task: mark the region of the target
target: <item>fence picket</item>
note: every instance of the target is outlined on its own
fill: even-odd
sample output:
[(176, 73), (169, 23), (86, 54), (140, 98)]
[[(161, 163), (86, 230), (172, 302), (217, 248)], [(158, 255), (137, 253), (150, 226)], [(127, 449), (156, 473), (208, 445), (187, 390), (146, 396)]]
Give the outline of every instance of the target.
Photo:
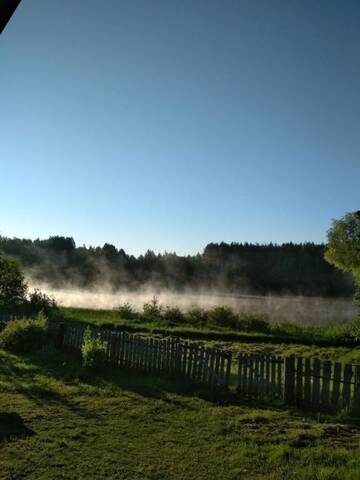
[(304, 397), (303, 402), (304, 406), (310, 407), (312, 402), (311, 397), (311, 383), (312, 379), (311, 372), (311, 362), (309, 358), (305, 358), (304, 373)]
[(347, 363), (344, 367), (343, 389), (343, 407), (347, 409), (350, 405), (351, 393), (351, 382), (353, 374), (352, 367), (352, 365), (348, 364)]
[(321, 395), (321, 403), (322, 407), (327, 408), (329, 407), (330, 403), (330, 395), (329, 397), (330, 389), (330, 381), (331, 377), (332, 363), (329, 361), (324, 361), (323, 364), (323, 377)]
[(319, 407), (320, 401), (320, 382), (321, 364), (319, 359), (315, 358), (313, 362), (313, 375), (312, 373), (313, 379), (312, 400), (312, 406), (316, 408)]

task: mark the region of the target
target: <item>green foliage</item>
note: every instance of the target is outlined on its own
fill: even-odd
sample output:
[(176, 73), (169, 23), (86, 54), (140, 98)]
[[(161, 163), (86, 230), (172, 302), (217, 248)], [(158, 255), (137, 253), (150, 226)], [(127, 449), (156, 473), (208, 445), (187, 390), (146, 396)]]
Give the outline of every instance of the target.
[(270, 323), (265, 314), (260, 314), (252, 313), (242, 313), (238, 316), (237, 323), (237, 329), (242, 330), (253, 332), (259, 332), (266, 333), (270, 331)]
[(327, 238), (328, 242), (326, 247), (325, 258), (328, 262), (342, 270), (346, 271), (350, 271), (353, 275), (357, 289), (355, 296), (355, 300), (360, 307), (360, 211), (348, 213), (338, 220), (334, 220), (327, 234)]
[(130, 303), (126, 302), (122, 303), (122, 305), (121, 303), (117, 309), (119, 313), (121, 318), (128, 319), (132, 319), (136, 317), (137, 313), (135, 309)]
[(103, 281), (104, 268), (106, 268), (108, 281), (115, 291), (123, 287), (134, 289), (151, 284), (155, 278), (157, 287), (164, 289), (184, 290), (209, 289), (215, 291), (220, 284), (225, 285), (228, 293), (238, 293), (244, 283), (253, 293), (262, 294), (286, 292), (296, 294), (323, 296), (352, 296), (353, 286), (348, 274), (339, 272), (324, 260), (324, 246), (311, 243), (296, 244), (290, 243), (279, 245), (269, 244), (265, 245), (230, 243), (211, 243), (206, 246), (202, 254), (185, 256), (167, 253), (157, 255), (150, 251), (137, 257), (127, 254), (124, 250), (107, 243), (100, 247), (76, 246), (73, 238), (56, 236), (44, 240), (12, 239), (0, 236), (0, 251), (19, 260), (24, 268), (31, 270), (35, 279), (46, 282), (55, 287), (61, 287), (70, 283), (81, 288), (95, 286)]
[(38, 289), (34, 289), (34, 291), (29, 294), (27, 305), (27, 309), (29, 314), (33, 315), (42, 312), (48, 317), (54, 316), (58, 312), (58, 308), (55, 299), (52, 298)]
[(25, 301), (27, 288), (24, 278), (17, 263), (13, 260), (0, 255), (0, 310), (11, 313), (17, 313), (18, 310)]
[(163, 311), (163, 309), (159, 302), (158, 298), (156, 296), (152, 296), (154, 297), (148, 302), (144, 303), (143, 308), (143, 314), (146, 318), (151, 319), (155, 319), (160, 317)]
[(185, 317), (187, 322), (192, 325), (203, 326), (207, 325), (208, 319), (208, 312), (205, 310), (199, 307), (191, 307), (187, 312)]
[(325, 256), (326, 260), (340, 269), (354, 272), (360, 270), (360, 211), (348, 213), (338, 220), (333, 220), (332, 227), (328, 230), (327, 237), (328, 242), (326, 247)]
[(83, 366), (89, 369), (94, 370), (99, 370), (104, 367), (106, 360), (107, 342), (101, 339), (100, 335), (94, 335), (89, 327), (87, 327), (84, 333), (83, 344), (81, 350), (82, 352)]
[(169, 322), (176, 324), (183, 324), (185, 320), (185, 318), (183, 312), (178, 307), (174, 307), (166, 306), (165, 309), (162, 314), (163, 318)]
[[(200, 480), (359, 480), (360, 466), (359, 430), (346, 419), (331, 418), (318, 422), (314, 415), (257, 405), (250, 401), (236, 403), (227, 398), (225, 405), (206, 396), (203, 391), (196, 390), (177, 381), (123, 369), (110, 369), (97, 377), (85, 376), (79, 356), (61, 352), (54, 353), (40, 352), (26, 356), (16, 356), (0, 351), (0, 412), (15, 412), (35, 434), (18, 440), (1, 442), (0, 479), (52, 480), (57, 479), (118, 479), (129, 480), (162, 479), (181, 480), (192, 478)], [(0, 424), (0, 436), (3, 431)]]
[(236, 328), (238, 323), (238, 318), (230, 307), (222, 306), (215, 306), (208, 311), (208, 319), (209, 323), (216, 326), (232, 328)]
[(35, 319), (20, 319), (10, 320), (0, 334), (0, 346), (6, 350), (16, 353), (28, 352), (40, 349), (44, 344), (46, 340), (47, 326), (47, 318), (43, 313), (39, 313)]

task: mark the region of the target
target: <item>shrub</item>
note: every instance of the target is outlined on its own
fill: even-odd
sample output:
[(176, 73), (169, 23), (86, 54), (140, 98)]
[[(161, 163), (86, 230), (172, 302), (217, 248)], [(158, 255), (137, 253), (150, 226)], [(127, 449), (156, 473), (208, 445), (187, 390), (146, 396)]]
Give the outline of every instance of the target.
[(209, 322), (217, 326), (235, 328), (237, 324), (238, 317), (234, 313), (230, 307), (222, 306), (214, 306), (208, 313)]
[(180, 309), (181, 308), (167, 306), (164, 311), (163, 316), (164, 319), (174, 323), (184, 323), (184, 315)]
[(37, 314), (42, 311), (47, 317), (50, 317), (57, 313), (58, 313), (58, 308), (55, 299), (42, 292), (38, 289), (34, 289), (34, 291), (29, 294), (29, 298), (27, 306), (28, 314), (31, 315)]
[(9, 321), (0, 334), (0, 344), (2, 348), (15, 353), (30, 352), (41, 348), (44, 344), (46, 340), (47, 326), (47, 318), (41, 311), (35, 319), (26, 319), (26, 318)]
[(97, 335), (92, 334), (91, 330), (88, 326), (84, 333), (83, 343), (81, 348), (82, 354), (82, 362), (84, 367), (94, 370), (98, 370), (102, 368), (105, 364), (106, 360), (107, 342), (102, 339), (99, 334)]
[(268, 320), (266, 316), (261, 314), (242, 313), (238, 317), (238, 328), (243, 329), (247, 331), (257, 332), (261, 332), (265, 333), (270, 330), (270, 325)]
[(121, 318), (127, 319), (131, 319), (135, 318), (136, 314), (136, 311), (132, 305), (127, 302), (123, 302), (125, 303), (120, 304), (117, 310), (118, 310), (119, 313)]
[(356, 317), (351, 324), (350, 329), (350, 334), (356, 341), (360, 341), (360, 315)]
[(270, 329), (271, 334), (278, 335), (283, 336), (281, 335), (290, 336), (302, 336), (303, 334), (303, 328), (295, 323), (284, 321), (281, 322), (275, 322), (271, 324)]
[(27, 286), (23, 275), (18, 265), (14, 260), (6, 258), (0, 254), (0, 311), (13, 314), (20, 312), (21, 307), (26, 300), (26, 296)]
[(155, 295), (151, 300), (143, 305), (143, 310), (144, 316), (148, 318), (149, 319), (154, 319), (160, 317), (163, 309), (159, 303), (158, 299)]
[(198, 307), (194, 307), (189, 310), (188, 311), (186, 315), (187, 320), (190, 324), (202, 326), (206, 325), (208, 321), (208, 312), (203, 309)]

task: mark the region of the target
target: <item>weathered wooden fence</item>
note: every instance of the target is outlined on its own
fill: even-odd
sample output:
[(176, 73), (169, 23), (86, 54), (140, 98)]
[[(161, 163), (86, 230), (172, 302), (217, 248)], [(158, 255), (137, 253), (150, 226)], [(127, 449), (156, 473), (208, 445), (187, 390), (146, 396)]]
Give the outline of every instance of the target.
[[(107, 342), (107, 348), (106, 357), (108, 362), (116, 366), (122, 366), (149, 372), (163, 372), (186, 378), (197, 384), (201, 384), (214, 390), (223, 391), (228, 390), (232, 358), (230, 353), (219, 349), (206, 347), (187, 342), (181, 342), (175, 338), (160, 339), (144, 337), (128, 333), (94, 328), (93, 332), (98, 335)], [(83, 343), (84, 328), (80, 326), (72, 326), (60, 324), (58, 328), (56, 339), (58, 347), (80, 350)]]
[(245, 397), (266, 400), (279, 399), (287, 404), (324, 411), (331, 410), (348, 409), (352, 407), (360, 406), (360, 366), (338, 363), (325, 360), (297, 357), (293, 356), (284, 358), (270, 355), (253, 355), (243, 354), (238, 356), (238, 371), (237, 390), (239, 394)]

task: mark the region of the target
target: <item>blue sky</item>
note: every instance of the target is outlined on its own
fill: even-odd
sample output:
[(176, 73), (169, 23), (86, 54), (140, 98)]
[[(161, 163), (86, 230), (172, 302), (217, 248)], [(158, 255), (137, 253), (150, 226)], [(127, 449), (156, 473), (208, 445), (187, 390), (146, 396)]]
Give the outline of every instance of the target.
[(149, 249), (187, 254), (201, 251), (209, 241), (283, 242), (288, 241), (323, 241), (331, 220), (360, 207), (360, 1), (282, 0), (203, 0), (81, 0), (73, 1), (23, 0), (0, 38), (0, 235), (37, 238), (55, 234), (72, 235), (78, 244), (102, 245), (106, 240), (136, 255)]

